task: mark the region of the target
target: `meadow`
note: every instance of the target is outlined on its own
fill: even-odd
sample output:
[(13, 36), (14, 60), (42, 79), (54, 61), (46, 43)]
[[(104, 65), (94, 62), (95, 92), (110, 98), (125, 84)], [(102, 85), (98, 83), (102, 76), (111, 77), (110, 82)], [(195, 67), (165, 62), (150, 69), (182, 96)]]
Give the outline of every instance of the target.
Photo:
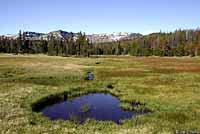
[[(58, 134), (132, 134), (157, 134), (172, 134), (178, 130), (197, 130), (200, 134), (200, 57), (142, 57), (120, 56), (105, 56), (85, 58), (48, 56), (44, 55), (22, 55), (0, 54), (0, 134), (39, 134), (43, 133)], [(119, 125), (113, 122), (96, 121), (93, 119), (89, 119), (83, 124), (78, 124), (74, 122), (60, 120), (52, 121), (38, 113), (32, 111), (32, 105), (41, 99), (50, 95), (58, 94), (64, 92), (77, 93), (77, 90), (79, 93), (92, 92), (99, 92), (106, 91), (118, 97), (123, 102), (139, 102), (145, 104), (145, 107), (153, 112), (145, 115), (140, 115), (127, 120), (123, 120), (123, 124)], [(92, 82), (84, 80), (85, 75), (89, 71), (93, 72), (95, 78)]]

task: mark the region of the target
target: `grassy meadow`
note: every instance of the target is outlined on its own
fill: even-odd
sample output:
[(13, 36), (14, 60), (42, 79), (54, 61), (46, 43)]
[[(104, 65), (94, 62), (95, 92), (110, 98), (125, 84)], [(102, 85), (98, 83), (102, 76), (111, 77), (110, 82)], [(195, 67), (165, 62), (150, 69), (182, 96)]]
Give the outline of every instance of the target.
[[(0, 54), (0, 134), (41, 134), (45, 133), (52, 134), (141, 134), (152, 134), (157, 133), (162, 134), (172, 134), (177, 130), (198, 130), (200, 134), (200, 57), (193, 58), (187, 57), (174, 57), (170, 58), (162, 57), (140, 57), (118, 56), (106, 56), (86, 58), (60, 57), (51, 57), (43, 55), (22, 55)], [(60, 120), (52, 121), (38, 113), (32, 111), (32, 104), (45, 97), (67, 91), (76, 94), (77, 90), (82, 93), (96, 91), (96, 92), (107, 91), (117, 96), (122, 102), (137, 101), (145, 104), (145, 107), (151, 110), (149, 114), (137, 116), (127, 120), (123, 120), (123, 125), (118, 125), (112, 122), (106, 122), (96, 121), (92, 119), (88, 119), (85, 124), (81, 125), (73, 122)], [(95, 77), (95, 81), (84, 81), (87, 71), (92, 71)], [(108, 88), (111, 84), (114, 88)], [(130, 108), (125, 105), (124, 107)]]

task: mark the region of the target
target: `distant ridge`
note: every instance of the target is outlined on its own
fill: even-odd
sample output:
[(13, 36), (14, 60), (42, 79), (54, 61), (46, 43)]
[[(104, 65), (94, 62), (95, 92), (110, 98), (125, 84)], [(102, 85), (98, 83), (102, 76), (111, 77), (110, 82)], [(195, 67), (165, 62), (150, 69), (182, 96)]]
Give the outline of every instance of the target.
[[(129, 40), (143, 36), (141, 35), (143, 34), (135, 33), (119, 32), (120, 33), (104, 34), (94, 34), (86, 35), (86, 36), (91, 42), (96, 43), (110, 42), (117, 41), (125, 40)], [(65, 40), (68, 39), (70, 33), (73, 34), (74, 38), (78, 37), (77, 36), (77, 33), (69, 32), (61, 30), (56, 30), (58, 31), (54, 31), (47, 33), (40, 33), (28, 31), (26, 31), (22, 33), (25, 38), (29, 40), (49, 40), (52, 36), (57, 39)], [(18, 34), (13, 35), (9, 34), (10, 35), (4, 35), (7, 37), (12, 39), (16, 39), (18, 36)]]

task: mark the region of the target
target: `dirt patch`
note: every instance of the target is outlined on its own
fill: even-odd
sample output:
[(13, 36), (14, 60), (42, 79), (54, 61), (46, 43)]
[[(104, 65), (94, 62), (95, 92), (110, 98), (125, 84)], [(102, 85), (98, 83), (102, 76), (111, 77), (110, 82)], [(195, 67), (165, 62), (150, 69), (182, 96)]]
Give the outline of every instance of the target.
[(153, 68), (153, 72), (158, 73), (166, 74), (177, 73), (185, 73), (183, 72), (188, 73), (200, 73), (200, 66), (195, 65), (197, 66), (189, 66), (185, 65), (187, 66), (176, 66), (168, 68), (163, 68), (155, 67)]
[(145, 74), (146, 72), (139, 70), (116, 70), (118, 69), (114, 70), (113, 69), (111, 70), (106, 69), (108, 70), (102, 69), (97, 72), (97, 77), (99, 78), (103, 78), (118, 77), (140, 77), (145, 76)]

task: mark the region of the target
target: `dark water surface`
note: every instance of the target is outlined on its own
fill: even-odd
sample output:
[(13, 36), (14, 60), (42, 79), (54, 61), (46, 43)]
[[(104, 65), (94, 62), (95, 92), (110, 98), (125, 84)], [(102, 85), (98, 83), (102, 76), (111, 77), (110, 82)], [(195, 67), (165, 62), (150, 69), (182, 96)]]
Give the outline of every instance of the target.
[(86, 77), (85, 80), (89, 80), (90, 81), (94, 80), (94, 74), (92, 72), (88, 72)]
[(119, 124), (121, 119), (127, 119), (132, 117), (133, 116), (142, 113), (131, 111), (127, 111), (123, 110), (120, 106), (120, 100), (110, 94), (96, 93), (92, 94), (90, 94), (79, 97), (77, 97), (70, 101), (64, 101), (64, 102), (52, 105), (45, 108), (41, 111), (44, 115), (48, 117), (52, 120), (62, 119), (67, 120), (75, 120), (81, 122), (79, 123), (84, 123), (84, 122), (87, 118), (91, 118), (102, 121), (111, 121), (115, 122)]

